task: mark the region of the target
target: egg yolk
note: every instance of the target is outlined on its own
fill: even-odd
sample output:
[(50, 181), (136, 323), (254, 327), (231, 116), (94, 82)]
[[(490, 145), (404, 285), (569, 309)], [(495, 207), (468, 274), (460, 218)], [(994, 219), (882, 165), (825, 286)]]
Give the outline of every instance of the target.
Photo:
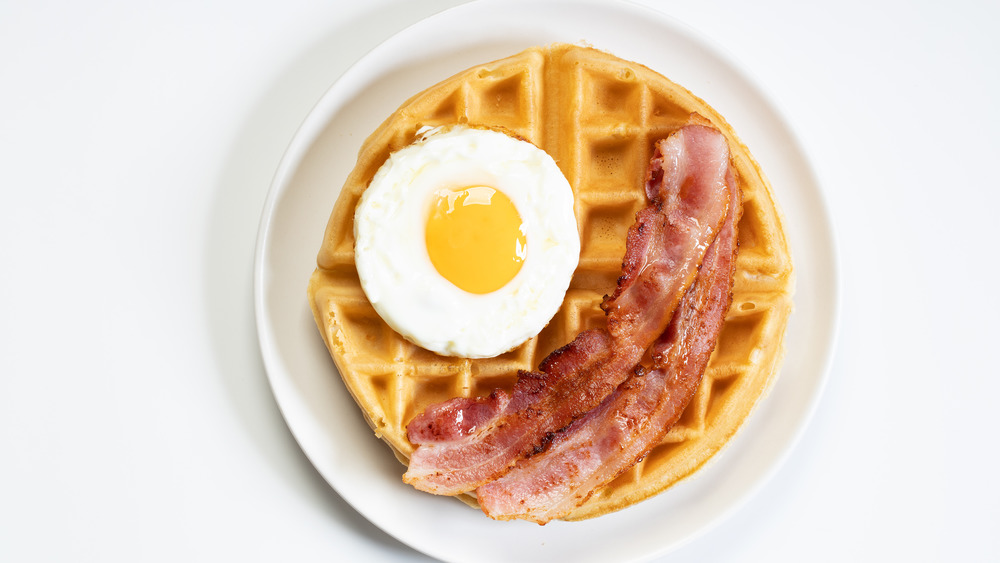
[(437, 199), (432, 203), (425, 233), (425, 243), (432, 263), (442, 276), (461, 289), (476, 294), (486, 294), (501, 288), (518, 274), (524, 259), (526, 242), (522, 227), (523, 223), (514, 205), (504, 193), (486, 186), (473, 186), (461, 189), (444, 189), (437, 192)]

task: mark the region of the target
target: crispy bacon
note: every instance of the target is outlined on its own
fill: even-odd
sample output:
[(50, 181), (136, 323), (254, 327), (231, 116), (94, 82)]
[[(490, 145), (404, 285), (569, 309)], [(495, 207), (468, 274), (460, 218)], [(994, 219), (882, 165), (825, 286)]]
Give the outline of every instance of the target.
[(716, 343), (730, 304), (736, 252), (736, 226), (741, 213), (739, 191), (730, 169), (726, 175), (734, 194), (723, 229), (707, 252), (698, 276), (682, 300), (669, 326), (651, 349), (655, 369), (647, 373), (640, 369), (595, 409), (555, 436), (545, 451), (518, 462), (512, 470), (499, 479), (478, 487), (477, 497), (481, 507), (490, 517), (498, 519), (522, 518), (543, 524), (553, 519), (562, 517), (587, 500), (595, 490), (608, 483), (645, 456), (677, 421), (695, 393)]
[[(703, 256), (707, 247), (715, 239), (695, 236), (706, 227), (701, 223), (706, 215), (698, 210), (711, 209), (720, 222), (710, 225), (716, 234), (726, 211), (728, 201), (725, 178), (729, 167), (729, 150), (724, 136), (714, 127), (703, 125), (688, 125), (658, 142), (647, 172), (646, 193), (652, 205), (639, 212), (636, 226), (629, 231), (623, 267), (623, 274), (613, 295), (606, 297), (602, 307), (608, 314), (608, 329), (616, 340), (626, 340), (631, 335), (642, 334), (652, 342), (667, 324), (648, 312), (651, 307), (672, 312), (683, 294), (670, 294), (668, 299), (664, 290), (680, 278), (689, 284), (696, 274), (701, 261), (684, 260), (689, 255)], [(643, 230), (653, 221), (666, 221), (672, 228), (657, 231), (664, 238), (647, 247), (651, 237), (642, 238)], [(687, 245), (699, 245), (696, 249)]]
[[(443, 494), (470, 490), (506, 472), (514, 462), (541, 447), (548, 435), (566, 426), (577, 416), (592, 409), (620, 382), (619, 374), (626, 373), (640, 359), (623, 352), (616, 354), (606, 330), (583, 331), (572, 343), (557, 351), (543, 362), (541, 371), (521, 372), (510, 396), (498, 389), (485, 399), (455, 398), (430, 408), (413, 419), (407, 427), (409, 440), (418, 446), (412, 455), (404, 480), (423, 490)], [(467, 424), (466, 420), (475, 420), (475, 424)]]
[[(664, 330), (694, 278), (707, 249), (720, 231), (730, 199), (723, 166), (679, 166), (668, 163), (661, 174), (651, 174), (647, 191), (652, 205), (640, 211), (628, 234), (623, 270), (614, 294), (604, 300), (609, 329), (587, 331), (543, 361), (538, 372), (521, 372), (510, 396), (499, 390), (484, 399), (457, 398), (431, 407), (408, 423), (408, 437), (416, 446), (403, 480), (419, 489), (438, 494), (453, 494), (470, 491), (505, 474), (517, 461), (543, 448), (549, 437), (600, 404), (630, 374), (650, 346)], [(711, 162), (712, 158), (702, 152), (711, 144), (708, 133), (716, 130), (699, 125), (689, 125), (671, 135), (663, 145), (669, 148), (655, 158)], [(728, 164), (728, 151), (722, 161)]]

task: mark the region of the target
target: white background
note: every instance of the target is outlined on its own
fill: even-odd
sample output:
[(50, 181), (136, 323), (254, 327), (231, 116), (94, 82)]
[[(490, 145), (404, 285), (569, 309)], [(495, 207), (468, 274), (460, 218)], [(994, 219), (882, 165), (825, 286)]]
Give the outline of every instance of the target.
[[(449, 0), (312, 1), (90, 2), (0, 0), (0, 561), (426, 560), (365, 521), (320, 479), (290, 436), (269, 389), (258, 350), (252, 308), (252, 261), (258, 222), (271, 177), (296, 128), (323, 92), (350, 64), (395, 31), (459, 2)], [(671, 561), (997, 560), (1000, 556), (1000, 451), (995, 433), (1000, 377), (996, 355), (998, 156), (1000, 152), (1000, 5), (990, 2), (741, 2), (643, 2), (686, 23), (732, 55), (763, 85), (799, 134), (823, 183), (835, 224), (843, 277), (842, 321), (836, 354), (824, 396), (800, 443), (773, 479), (732, 517), (667, 557)]]

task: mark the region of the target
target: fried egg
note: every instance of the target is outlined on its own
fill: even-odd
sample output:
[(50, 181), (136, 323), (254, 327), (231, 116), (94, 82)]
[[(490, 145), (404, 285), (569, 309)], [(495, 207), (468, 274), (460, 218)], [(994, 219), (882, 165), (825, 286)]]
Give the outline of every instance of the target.
[(420, 131), (417, 141), (391, 154), (363, 194), (355, 213), (355, 260), (362, 289), (382, 319), (406, 339), (437, 354), (475, 358), (492, 357), (512, 349), (540, 332), (560, 307), (580, 257), (580, 244), (571, 187), (552, 157), (534, 145), (494, 130), (455, 127)]

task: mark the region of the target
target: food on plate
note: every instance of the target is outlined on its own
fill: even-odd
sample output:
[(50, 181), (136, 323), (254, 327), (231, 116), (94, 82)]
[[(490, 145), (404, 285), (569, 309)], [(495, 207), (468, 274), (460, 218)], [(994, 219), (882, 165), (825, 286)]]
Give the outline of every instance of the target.
[(360, 282), (375, 311), (392, 329), (415, 344), (438, 354), (471, 358), (493, 357), (508, 351), (539, 333), (560, 307), (579, 258), (579, 239), (570, 185), (548, 153), (527, 142), (494, 130), (456, 126), (424, 130), (413, 143), (391, 154), (372, 179), (357, 206), (354, 223), (355, 261)]
[[(579, 372), (579, 364), (624, 365), (627, 351), (608, 350), (612, 337), (648, 339), (662, 354), (657, 366), (649, 356), (641, 378), (618, 371), (567, 417), (582, 425), (617, 397), (639, 383), (652, 385), (658, 377), (689, 395), (694, 378), (685, 376), (671, 384), (669, 368), (682, 348), (698, 363), (706, 348), (697, 341), (711, 315), (691, 312), (689, 301), (708, 302), (704, 287), (718, 287), (701, 273), (674, 306), (658, 307), (662, 317), (647, 327), (627, 314), (616, 330), (616, 305), (630, 301), (621, 297), (601, 306), (618, 288), (630, 229), (648, 203), (644, 188), (657, 141), (668, 138), (698, 113), (726, 139), (735, 182), (742, 196), (742, 213), (734, 231), (740, 247), (733, 274), (732, 303), (690, 402), (664, 436), (643, 432), (647, 455), (595, 490), (580, 506), (551, 513), (567, 521), (598, 516), (644, 500), (696, 471), (726, 444), (773, 381), (783, 353), (783, 335), (792, 303), (793, 271), (779, 214), (768, 184), (752, 156), (723, 118), (704, 101), (650, 69), (592, 48), (560, 44), (536, 48), (467, 69), (413, 96), (392, 113), (364, 142), (332, 212), (307, 292), (316, 322), (345, 384), (377, 437), (385, 441), (400, 461), (407, 465), (417, 446), (407, 438), (406, 427), (426, 411), (475, 404), (483, 408), (458, 408), (465, 422), (445, 432), (466, 433), (526, 394), (517, 391), (538, 378), (517, 378), (520, 370), (546, 374)], [(355, 258), (355, 211), (372, 178), (392, 154), (412, 144), (430, 128), (458, 126), (500, 130), (544, 150), (554, 159), (573, 192), (572, 208), (580, 243), (579, 259), (557, 312), (537, 334), (496, 357), (478, 358), (440, 355), (405, 339), (380, 316), (363, 290)], [(553, 458), (561, 441), (580, 438), (570, 425), (559, 439), (554, 434), (544, 458)], [(669, 422), (678, 412), (666, 404), (653, 415)], [(568, 398), (581, 386), (575, 382), (558, 384)], [(475, 494), (461, 493), (459, 499), (476, 506)], [(615, 392), (618, 377), (627, 381)], [(543, 520), (533, 514), (513, 516)]]
[[(574, 340), (542, 360), (539, 371), (521, 371), (509, 397), (501, 388), (481, 400), (460, 397), (432, 406), (407, 425), (408, 438), (417, 448), (411, 456), (404, 481), (431, 493), (452, 495), (470, 491), (503, 475), (515, 462), (540, 450), (550, 436), (594, 408), (630, 375), (650, 347), (668, 325), (676, 307), (696, 275), (707, 248), (717, 236), (726, 217), (731, 191), (724, 180), (729, 162), (724, 140), (718, 132), (708, 151), (696, 151), (696, 158), (707, 159), (702, 153), (712, 151), (723, 156), (699, 166), (688, 166), (688, 159), (678, 160), (678, 173), (670, 176), (672, 189), (652, 194), (649, 205), (640, 210), (628, 232), (622, 272), (614, 292), (601, 303), (607, 314), (607, 327), (581, 332)], [(671, 136), (681, 138), (687, 129), (716, 131), (703, 126), (692, 125)], [(686, 136), (701, 139), (696, 132)], [(476, 420), (472, 428), (467, 420)]]
[(544, 524), (569, 513), (602, 486), (632, 466), (658, 444), (681, 415), (695, 393), (721, 331), (729, 307), (737, 252), (735, 228), (742, 210), (740, 192), (730, 167), (728, 148), (717, 129), (695, 125), (686, 126), (657, 144), (646, 185), (647, 195), (653, 202), (679, 192), (682, 185), (695, 181), (724, 183), (729, 189), (728, 208), (723, 226), (706, 252), (697, 275), (672, 318), (651, 349), (651, 370), (640, 367), (596, 408), (555, 434), (540, 453), (520, 461), (500, 478), (478, 488), (475, 496), (486, 514), (497, 519), (521, 518)]

